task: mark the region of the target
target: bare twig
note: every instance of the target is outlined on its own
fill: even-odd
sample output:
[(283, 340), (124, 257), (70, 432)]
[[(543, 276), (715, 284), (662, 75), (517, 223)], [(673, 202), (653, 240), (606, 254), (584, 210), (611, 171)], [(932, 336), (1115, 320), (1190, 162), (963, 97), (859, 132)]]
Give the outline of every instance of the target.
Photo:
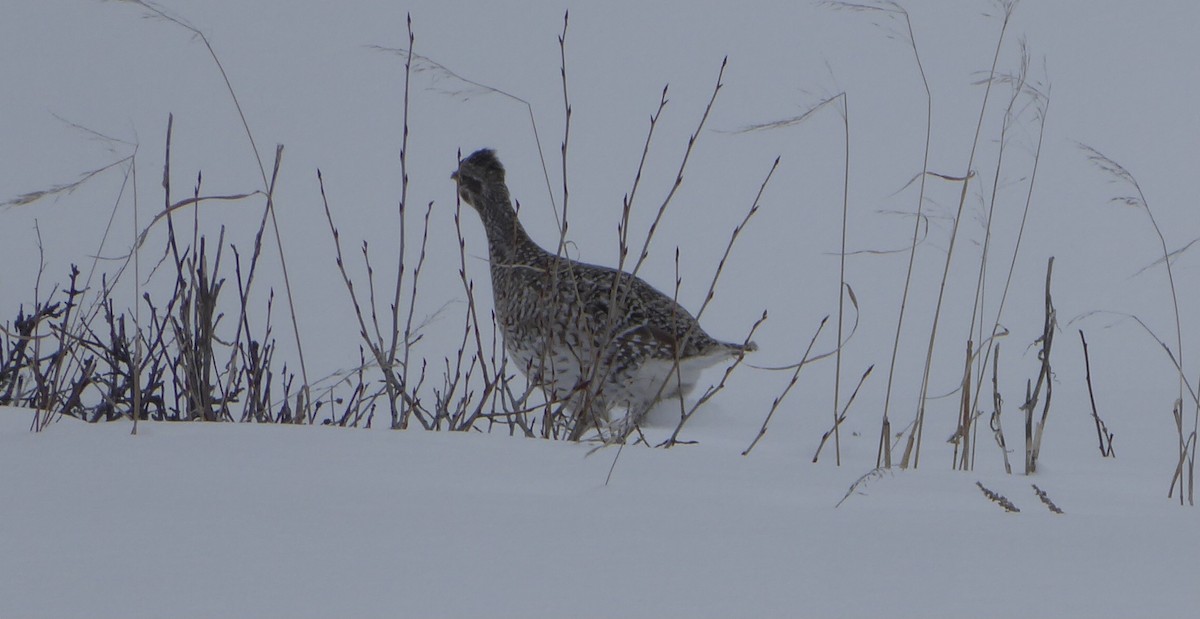
[(811, 350), (816, 340), (829, 318), (827, 314), (820, 322), (811, 339), (807, 347), (801, 362), (797, 364), (790, 380), (780, 395), (775, 398), (766, 416), (758, 433), (751, 443), (742, 453), (743, 456), (748, 455), (759, 441), (765, 435), (770, 421), (779, 406), (798, 381), (798, 376), (805, 364), (804, 362)]
[[(395, 368), (400, 336), (400, 310), (404, 276), (406, 269), (406, 216), (408, 204), (408, 166), (409, 106), (412, 59), (415, 38), (412, 26), (411, 13), (406, 13), (406, 24), (408, 44), (404, 68), (404, 89), (402, 109), (402, 130), (400, 156), (401, 178), (401, 196), (398, 204), (399, 234), (398, 264), (393, 299), (390, 307), (392, 315), (390, 345), (388, 346), (387, 363), (389, 368)], [(398, 389), (403, 390), (407, 389), (408, 367), (411, 334), (406, 332), (404, 336), (404, 360), (400, 384), (389, 393), (389, 403), (392, 429), (402, 429), (407, 426), (409, 407), (404, 405), (402, 411), (396, 409), (401, 400), (393, 393)], [(411, 304), (407, 322), (411, 325), (412, 311)], [(416, 282), (414, 281), (412, 302), (415, 302)], [(423, 262), (424, 252), (422, 248), (421, 258)]]
[(824, 433), (812, 460), (813, 463), (817, 463), (822, 449), (829, 437), (836, 433), (836, 426), (845, 421), (849, 407), (855, 399), (862, 385), (873, 370), (874, 365), (870, 365), (860, 378), (857, 384), (846, 403), (842, 409), (840, 414), (835, 421), (835, 427)]
[(1115, 457), (1112, 442), (1114, 435), (1108, 431), (1106, 425), (1098, 415), (1090, 369), (1090, 360), (1088, 352), (1088, 345), (1082, 328), (1079, 332), (1081, 340), (1085, 364), (1085, 374), (1092, 414), (1097, 432), (1099, 447), (1102, 457)]
[(1035, 484), (1032, 484), (1032, 487), (1041, 502), (1052, 512), (1056, 514), (1064, 514), (1064, 511), (1061, 509), (1052, 501), (1047, 493)]
[(976, 485), (988, 499), (1004, 508), (1006, 512), (1013, 513), (1019, 513), (1020, 509), (1008, 499), (1002, 495), (991, 490), (985, 487), (982, 483), (977, 481)]
[[(222, 62), (204, 32), (181, 18), (168, 13), (154, 4), (141, 0), (122, 0), (140, 7), (151, 16), (174, 24), (188, 31), (202, 42), (221, 76), (227, 91), (236, 110), (260, 172), (263, 190), (267, 196), (265, 210), (270, 216), (279, 257), (302, 377), (303, 383), (300, 389), (302, 398), (301, 402), (307, 408), (310, 401), (308, 376), (287, 263), (274, 207), (273, 191), (282, 152), (282, 145), (277, 145), (274, 170), (269, 180), (266, 171), (266, 167), (243, 109)], [(246, 293), (249, 297), (256, 261), (252, 259)], [(304, 414), (297, 414), (297, 421), (305, 418)], [(256, 246), (260, 240), (256, 239)]]

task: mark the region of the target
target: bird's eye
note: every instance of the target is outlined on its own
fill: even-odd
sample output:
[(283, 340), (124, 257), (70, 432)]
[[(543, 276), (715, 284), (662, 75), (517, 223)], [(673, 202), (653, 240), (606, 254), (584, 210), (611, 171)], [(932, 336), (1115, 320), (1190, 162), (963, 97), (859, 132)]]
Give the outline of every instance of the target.
[(477, 195), (482, 193), (482, 183), (476, 178), (466, 175), (459, 175), (458, 179), (459, 187), (459, 194), (463, 200), (470, 201), (470, 195)]

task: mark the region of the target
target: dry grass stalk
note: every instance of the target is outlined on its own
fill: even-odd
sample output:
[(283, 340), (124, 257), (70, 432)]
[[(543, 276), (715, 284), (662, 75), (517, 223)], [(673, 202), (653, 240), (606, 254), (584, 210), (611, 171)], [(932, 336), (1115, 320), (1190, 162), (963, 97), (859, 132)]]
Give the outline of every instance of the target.
[[(975, 416), (979, 416), (979, 401), (982, 395), (991, 349), (1002, 330), (1001, 323), (1032, 204), (1032, 199), (1040, 162), (1040, 154), (1045, 132), (1045, 124), (1050, 100), (1048, 86), (1043, 90), (1029, 82), (1029, 54), (1023, 39), (1020, 44), (1020, 63), (1016, 75), (994, 77), (1011, 85), (1011, 95), (1003, 117), (999, 145), (986, 219), (984, 246), (981, 257), (971, 324), (976, 328), (976, 336), (982, 356), (976, 381), (975, 394), (971, 407)], [(1004, 154), (1012, 128), (1025, 109), (1032, 109), (1038, 121), (1037, 141), (1033, 156), (1021, 219), (1012, 251), (1007, 275), (989, 335), (984, 332), (985, 323), (983, 315), (985, 305), (987, 262), (992, 240), (991, 231), (1001, 175), (1005, 161)], [(979, 442), (973, 441), (971, 458), (972, 462)], [(1029, 100), (1018, 108), (1017, 104), (1023, 95)]]
[(1097, 150), (1084, 144), (1078, 144), (1091, 162), (1118, 181), (1129, 186), (1133, 193), (1112, 198), (1111, 202), (1139, 209), (1145, 212), (1157, 236), (1162, 256), (1161, 261), (1166, 269), (1174, 319), (1176, 346), (1174, 352), (1140, 320), (1134, 317), (1150, 335), (1159, 342), (1173, 362), (1178, 372), (1178, 401), (1181, 409), (1186, 389), (1195, 405), (1190, 434), (1180, 418), (1177, 424), (1179, 435), (1179, 462), (1173, 475), (1168, 497), (1172, 497), (1178, 485), (1181, 505), (1184, 500), (1184, 488), (1186, 484), (1188, 504), (1194, 505), (1195, 462), (1197, 443), (1197, 435), (1200, 430), (1200, 400), (1191, 386), (1184, 371), (1183, 343), (1180, 312), (1172, 262), (1184, 249), (1169, 252), (1165, 237), (1136, 178), (1129, 170)]
[(995, 344), (994, 353), (992, 382), (993, 392), (993, 410), (990, 421), (990, 425), (995, 440), (1002, 453), (1005, 472), (1011, 475), (1012, 471), (1001, 421), (1001, 414), (1003, 401), (998, 386), (998, 371), (1000, 348), (999, 344)]
[(860, 12), (879, 13), (892, 17), (898, 16), (904, 19), (903, 37), (908, 41), (925, 94), (925, 136), (921, 171), (917, 176), (919, 187), (913, 237), (908, 251), (909, 257), (890, 359), (886, 385), (876, 466), (890, 469), (892, 465), (891, 448), (891, 424), (889, 415), (892, 390), (900, 339), (914, 267), (917, 244), (919, 240), (925, 202), (926, 181), (929, 175), (929, 159), (932, 130), (932, 96), (916, 41), (909, 13), (896, 2), (882, 2), (878, 5), (844, 2), (827, 2), (833, 8)]
[(846, 493), (835, 505), (835, 509), (839, 508), (849, 497), (855, 494), (865, 494), (859, 489), (868, 483), (881, 478), (886, 474), (891, 472), (883, 467), (876, 467), (863, 475), (850, 485)]
[(966, 347), (966, 356), (963, 379), (961, 384), (962, 390), (960, 402), (960, 411), (958, 428), (951, 440), (954, 444), (954, 452), (952, 460), (952, 469), (965, 470), (970, 470), (970, 463), (969, 459), (971, 440), (970, 430), (973, 424), (971, 393), (971, 373), (973, 354), (973, 341), (968, 340)]
[[(1025, 474), (1029, 475), (1035, 472), (1040, 451), (1043, 434), (1050, 406), (1053, 388), (1053, 377), (1050, 362), (1050, 357), (1054, 334), (1057, 329), (1056, 312), (1052, 304), (1051, 291), (1051, 281), (1054, 258), (1050, 257), (1048, 261), (1045, 288), (1045, 316), (1043, 334), (1035, 343), (1042, 344), (1038, 354), (1040, 368), (1036, 385), (1031, 391), (1027, 385), (1027, 398), (1021, 409), (1026, 413), (1026, 431)], [(1046, 388), (1041, 417), (1034, 430), (1033, 417), (1043, 386)]]
[(1183, 504), (1184, 494), (1182, 486), (1186, 478), (1189, 489), (1189, 503), (1193, 504), (1191, 491), (1192, 485), (1192, 470), (1194, 470), (1194, 461), (1189, 456), (1189, 446), (1194, 454), (1194, 446), (1196, 439), (1195, 431), (1190, 436), (1186, 432), (1183, 414), (1183, 399), (1177, 399), (1173, 406), (1173, 414), (1178, 440), (1178, 461), (1172, 479), (1172, 485), (1168, 495), (1168, 499), (1178, 483), (1180, 487), (1180, 503)]
[[(901, 468), (908, 468), (910, 461), (913, 468), (917, 468), (919, 464), (920, 452), (933, 355), (935, 349), (938, 326), (945, 295), (945, 290), (962, 216), (968, 193), (968, 182), (964, 180), (961, 184), (961, 191), (942, 273), (923, 370), (917, 413), (913, 428), (910, 432), (901, 464)], [(1009, 3), (1004, 5), (1004, 15), (996, 45), (993, 59), (980, 108), (979, 117), (963, 177), (969, 178), (974, 167), (974, 163), (992, 86), (997, 73), (996, 69), (1005, 34), (1012, 14), (1013, 5)]]
[[(1177, 399), (1173, 409), (1173, 416), (1177, 416), (1176, 424), (1178, 443), (1178, 462), (1174, 472), (1168, 498), (1172, 498), (1175, 487), (1182, 479), (1186, 479), (1190, 491), (1192, 486), (1191, 473), (1194, 468), (1194, 455), (1196, 443), (1196, 434), (1194, 430), (1189, 433), (1182, 417), (1183, 399)], [(1115, 312), (1089, 312), (1080, 318), (1102, 313), (1113, 314), (1133, 321), (1151, 338), (1157, 343), (1172, 364), (1181, 380), (1187, 396), (1193, 406), (1200, 410), (1200, 395), (1183, 373), (1183, 370), (1168, 344), (1161, 338), (1137, 315)], [(1181, 504), (1183, 499), (1181, 490)]]
[(1079, 333), (1081, 340), (1085, 365), (1085, 374), (1092, 414), (1097, 433), (1099, 447), (1102, 457), (1115, 457), (1112, 442), (1114, 437), (1113, 433), (1109, 432), (1106, 425), (1098, 414), (1091, 376), (1088, 346), (1083, 330), (1079, 329)]
[(837, 333), (838, 346), (836, 350), (835, 371), (835, 378), (833, 390), (833, 428), (835, 447), (835, 464), (841, 466), (840, 431), (839, 411), (844, 323), (844, 310), (845, 298), (844, 291), (847, 287), (845, 275), (846, 248), (849, 190), (850, 156), (850, 145), (849, 114), (847, 97), (844, 91), (841, 95), (841, 106), (844, 134), (843, 139), (844, 151), (842, 220), (839, 253), (839, 287)]
[[(1139, 209), (1145, 212), (1157, 236), (1163, 256), (1162, 260), (1167, 272), (1175, 322), (1176, 340), (1175, 357), (1181, 367), (1185, 364), (1182, 352), (1182, 335), (1181, 322), (1171, 257), (1172, 253), (1167, 248), (1166, 241), (1141, 188), (1134, 175), (1121, 165), (1090, 146), (1079, 144), (1080, 148), (1085, 151), (1090, 161), (1117, 180), (1130, 186), (1133, 194), (1111, 198), (1112, 202)], [(1180, 398), (1182, 398), (1183, 380), (1181, 375)]]
[(48, 188), (25, 193), (0, 203), (0, 209), (24, 206), (38, 202), (44, 199), (72, 193), (94, 178), (111, 169), (116, 169), (131, 163), (134, 155), (129, 155), (98, 168), (82, 173), (78, 179), (67, 183), (57, 184)]
[[(844, 323), (846, 295), (857, 308), (853, 291), (846, 282), (845, 273), (845, 261), (848, 254), (846, 247), (848, 214), (850, 162), (848, 106), (846, 93), (842, 92), (820, 101), (800, 114), (791, 118), (752, 125), (744, 128), (740, 131), (746, 132), (794, 126), (804, 122), (825, 106), (838, 103), (843, 126), (844, 165), (843, 172), (843, 197), (841, 231), (839, 251), (839, 289), (837, 331), (836, 337), (839, 344), (831, 354), (835, 357), (835, 378), (833, 386), (833, 432), (837, 465), (841, 465), (840, 435), (840, 392), (843, 346), (846, 340)], [(815, 358), (807, 358), (801, 364), (814, 361), (826, 355)], [(799, 366), (769, 369), (798, 369)], [(821, 446), (827, 440), (827, 436), (821, 440)]]
[[(966, 367), (961, 388), (961, 401), (959, 423), (955, 437), (955, 461), (951, 466), (960, 470), (972, 470), (976, 443), (972, 440), (978, 428), (972, 422), (977, 416), (978, 403), (986, 370), (988, 356), (985, 352), (978, 369), (977, 386), (973, 400), (971, 392), (971, 373), (973, 344), (978, 341), (981, 353), (984, 345), (992, 346), (993, 336), (998, 328), (1003, 308), (1003, 298), (997, 312), (996, 320), (989, 334), (985, 335), (983, 311), (986, 304), (988, 258), (992, 243), (992, 230), (1000, 182), (1005, 161), (1005, 149), (1009, 140), (1009, 132), (1016, 119), (1016, 104), (1024, 92), (1029, 60), (1027, 51), (1022, 40), (1020, 66), (1016, 76), (1008, 79), (1012, 84), (1011, 94), (1003, 116), (998, 147), (984, 226), (984, 238), (979, 264), (971, 318), (968, 324), (967, 356)], [(1018, 250), (1023, 230), (1023, 226), (1016, 237)], [(961, 461), (958, 457), (958, 449), (962, 447)], [(1030, 202), (1027, 198), (1026, 205), (1026, 216)], [(1014, 249), (1014, 265), (1017, 249)]]
[[(991, 324), (991, 335), (985, 338), (983, 328), (984, 277), (987, 257), (980, 259), (979, 281), (976, 291), (976, 312), (979, 318), (977, 336), (980, 342), (979, 347), (983, 354), (976, 383), (976, 393), (972, 404), (973, 416), (979, 416), (979, 398), (983, 396), (983, 380), (988, 371), (989, 351), (993, 345), (999, 346), (995, 339), (1004, 334), (1001, 322), (1016, 268), (1016, 258), (1020, 257), (1021, 244), (1033, 201), (1033, 189), (1036, 184), (1039, 164), (1042, 159), (1042, 146), (1045, 135), (1045, 124), (1050, 105), (1050, 91), (1048, 86), (1043, 90), (1028, 81), (1028, 65), (1031, 59), (1022, 40), (1019, 71), (1013, 76), (1003, 76), (999, 79), (1012, 85), (1012, 93), (1004, 116), (1000, 142), (1001, 150), (997, 157), (994, 184), (992, 188), (986, 225), (985, 250), (990, 245), (992, 214), (995, 208), (997, 190), (1003, 163), (1003, 147), (1008, 141), (1008, 135), (1021, 111), (1015, 106), (1022, 94), (1029, 100), (1021, 109), (1032, 109), (1038, 120), (1037, 143), (1034, 147), (1032, 167), (1026, 190), (1024, 208), (1008, 266), (1008, 272), (996, 311), (996, 318)], [(972, 440), (972, 466), (974, 461), (974, 454), (979, 444), (977, 440)], [(997, 434), (997, 440), (1003, 440), (1003, 434)], [(1007, 463), (1007, 450), (1003, 452)], [(1000, 421), (996, 416), (996, 428)]]
[(843, 153), (844, 157), (843, 180), (843, 196), (841, 230), (839, 253), (839, 289), (837, 329), (836, 337), (839, 345), (832, 353), (835, 357), (835, 378), (833, 386), (833, 432), (837, 465), (841, 465), (840, 433), (839, 410), (843, 344), (845, 340), (844, 332), (845, 300), (848, 291), (853, 301), (853, 292), (847, 284), (845, 276), (845, 259), (848, 254), (846, 248), (848, 212), (850, 163), (850, 146), (847, 93), (841, 92), (820, 101), (800, 114), (791, 118), (752, 125), (742, 129), (741, 132), (747, 132), (788, 127), (797, 125), (804, 122), (825, 106), (838, 103), (843, 126)]

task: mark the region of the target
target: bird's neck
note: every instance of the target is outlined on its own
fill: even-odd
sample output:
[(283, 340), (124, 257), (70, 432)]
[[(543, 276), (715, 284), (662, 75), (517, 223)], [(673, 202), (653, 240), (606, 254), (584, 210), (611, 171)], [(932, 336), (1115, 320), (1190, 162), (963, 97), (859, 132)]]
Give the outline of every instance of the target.
[(493, 195), (479, 211), (488, 239), (490, 259), (493, 265), (508, 265), (529, 263), (535, 256), (542, 254), (543, 250), (533, 242), (520, 222), (508, 196), (506, 191), (498, 195)]

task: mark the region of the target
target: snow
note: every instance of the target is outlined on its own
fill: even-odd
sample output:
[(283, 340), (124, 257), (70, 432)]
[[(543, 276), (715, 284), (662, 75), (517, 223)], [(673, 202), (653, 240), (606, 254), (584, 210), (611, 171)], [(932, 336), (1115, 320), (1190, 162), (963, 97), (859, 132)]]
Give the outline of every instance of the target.
[[(1037, 376), (1046, 259), (1055, 256), (1055, 397), (1036, 476), (1005, 475), (999, 451), (982, 428), (975, 471), (950, 471), (957, 397), (930, 400), (921, 467), (880, 473), (847, 490), (873, 469), (906, 253), (848, 255), (846, 276), (858, 299), (860, 329), (844, 351), (841, 399), (869, 364), (877, 365), (842, 426), (840, 467), (832, 443), (810, 462), (832, 414), (833, 359), (806, 368), (751, 455), (741, 456), (792, 373), (741, 368), (683, 430), (679, 447), (616, 450), (490, 434), (219, 424), (115, 423), (88, 425), (67, 418), (31, 433), (32, 410), (0, 407), (0, 617), (606, 617), (656, 616), (721, 617), (1191, 617), (1199, 609), (1200, 512), (1166, 496), (1178, 451), (1171, 404), (1178, 395), (1175, 373), (1159, 345), (1114, 312), (1137, 314), (1174, 348), (1174, 321), (1162, 266), (1138, 273), (1162, 255), (1144, 212), (1107, 203), (1128, 192), (1090, 164), (1075, 143), (1089, 143), (1134, 172), (1173, 251), (1200, 235), (1191, 176), (1200, 164), (1200, 79), (1193, 64), (1200, 4), (1067, 2), (1018, 4), (1000, 58), (1001, 71), (1013, 71), (1019, 37), (1033, 53), (1030, 75), (1051, 89), (1046, 138), (1028, 227), (1002, 322), (1001, 384), (1009, 447), (1017, 447), (1024, 381)], [(849, 249), (878, 251), (907, 245), (914, 211), (924, 136), (924, 94), (906, 40), (888, 18), (802, 3), (714, 4), (621, 2), (571, 3), (566, 45), (572, 115), (568, 167), (572, 252), (589, 263), (616, 264), (616, 224), (662, 87), (671, 84), (630, 225), (639, 248), (728, 55), (725, 82), (640, 276), (663, 289), (676, 279), (673, 251), (679, 247), (680, 303), (698, 309), (731, 230), (742, 220), (776, 155), (781, 165), (737, 244), (701, 322), (718, 339), (738, 342), (766, 309), (751, 364), (774, 367), (796, 362), (823, 315), (836, 311), (843, 161), (842, 120), (831, 106), (789, 129), (738, 134), (738, 128), (796, 115), (827, 96), (846, 91), (851, 135)], [(337, 270), (314, 171), (321, 169), (353, 277), (366, 277), (357, 246), (369, 241), (380, 282), (394, 282), (404, 73), (401, 57), (374, 49), (405, 47), (404, 14), (411, 12), (417, 51), (463, 76), (530, 101), (558, 201), (562, 182), (557, 156), (564, 121), (557, 40), (566, 3), (498, 2), (465, 8), (431, 0), (403, 4), (211, 0), (160, 4), (206, 33), (229, 77), (267, 166), (274, 143), (286, 144), (276, 201), (310, 373), (320, 378), (358, 363), (357, 327)], [(128, 3), (44, 0), (7, 6), (0, 32), (0, 201), (71, 180), (137, 151), (137, 198), (142, 227), (158, 210), (167, 114), (173, 114), (172, 197), (188, 196), (200, 170), (205, 194), (241, 193), (261, 187), (261, 174), (222, 79), (202, 41)], [(453, 221), (455, 154), (496, 147), (530, 235), (548, 245), (559, 237), (525, 106), (425, 70), (412, 75), (409, 160), (411, 214), (433, 205), (416, 322), (433, 315), (413, 353), (437, 367), (458, 348), (464, 304)], [(69, 266), (129, 251), (133, 202), (117, 171), (56, 199), (0, 210), (0, 325), (64, 280)], [(999, 25), (995, 3), (944, 0), (908, 6), (935, 103), (930, 170), (963, 175)], [(1002, 92), (990, 102), (940, 331), (930, 394), (949, 393), (959, 380), (982, 237), (983, 198), (992, 187)], [(959, 185), (929, 182), (930, 239), (919, 250), (890, 411), (894, 431), (911, 422)], [(1025, 115), (1007, 145), (986, 314), (994, 313), (1029, 176), (1037, 125)], [(207, 203), (197, 218), (211, 239), (220, 227), (245, 254), (261, 215), (261, 202)], [(1173, 262), (1183, 317), (1183, 367), (1195, 378), (1198, 247)], [(253, 307), (265, 309), (268, 286), (277, 294), (272, 319), (282, 358), (295, 359), (274, 246), (266, 250)], [(1099, 412), (1115, 435), (1116, 459), (1099, 457), (1076, 330), (1087, 331)], [(467, 267), (483, 312), (491, 306), (481, 229), (466, 217)], [(655, 444), (674, 429), (677, 404), (655, 409), (646, 430)], [(1015, 502), (1021, 513), (1008, 513), (982, 495), (977, 482)], [(143, 270), (158, 259), (162, 228), (151, 233)], [(1035, 483), (1066, 513), (1054, 515), (1036, 498)], [(722, 377), (716, 367), (702, 375), (698, 392)], [(46, 267), (39, 284), (37, 225)], [(137, 298), (126, 277), (116, 298)], [(103, 141), (67, 122), (122, 140)], [(833, 346), (828, 326), (815, 350)]]
[[(33, 411), (1, 410), (0, 461), (4, 489), (0, 615), (17, 617), (391, 616), (846, 616), (1139, 616), (1152, 604), (1157, 616), (1187, 616), (1194, 606), (1195, 516), (1094, 467), (1090, 475), (1049, 473), (1035, 479), (1067, 513), (1058, 517), (1042, 507), (1025, 478), (923, 471), (885, 474), (834, 510), (857, 471), (809, 466), (802, 457), (751, 456), (696, 447), (624, 449), (609, 485), (604, 483), (615, 449), (586, 456), (588, 447), (487, 435), (204, 424), (140, 424), (136, 438), (126, 422), (92, 427), (65, 419), (39, 435), (26, 431)], [(972, 488), (976, 478), (1018, 503), (1020, 514), (1006, 514)]]

